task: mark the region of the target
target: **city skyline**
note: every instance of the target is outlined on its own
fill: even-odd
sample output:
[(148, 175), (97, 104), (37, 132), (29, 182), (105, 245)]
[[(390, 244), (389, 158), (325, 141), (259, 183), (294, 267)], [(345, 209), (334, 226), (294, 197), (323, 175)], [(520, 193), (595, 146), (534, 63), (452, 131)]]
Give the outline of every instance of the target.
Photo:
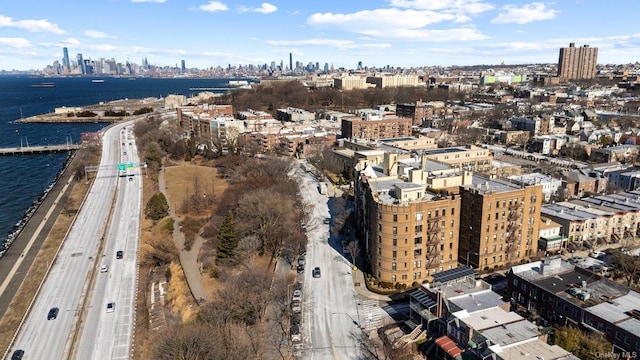
[(39, 70), (57, 61), (62, 62), (62, 48), (68, 48), (70, 58), (75, 59), (79, 53), (93, 60), (101, 58), (141, 63), (143, 58), (153, 65), (181, 67), (184, 59), (186, 67), (201, 69), (252, 64), (258, 65), (284, 62), (287, 67), (292, 53), (293, 62), (329, 64), (335, 67), (355, 68), (359, 62), (368, 67), (403, 67), (496, 64), (558, 63), (558, 49), (572, 43), (599, 48), (598, 64), (623, 64), (640, 60), (640, 33), (635, 33), (630, 25), (640, 4), (629, 0), (615, 0), (604, 5), (593, 0), (560, 2), (459, 0), (386, 0), (343, 2), (308, 2), (278, 1), (262, 2), (191, 0), (103, 0), (87, 9), (86, 2), (75, 0), (56, 1), (57, 12), (35, 0), (26, 0), (6, 7), (0, 13), (0, 70)]

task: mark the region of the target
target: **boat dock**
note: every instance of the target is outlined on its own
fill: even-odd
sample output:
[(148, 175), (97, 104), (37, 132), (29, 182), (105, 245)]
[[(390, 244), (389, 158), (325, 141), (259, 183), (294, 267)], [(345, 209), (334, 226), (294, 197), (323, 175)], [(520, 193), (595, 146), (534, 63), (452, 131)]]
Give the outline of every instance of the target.
[(61, 145), (33, 146), (27, 146), (4, 148), (0, 148), (0, 155), (11, 155), (34, 154), (53, 153), (57, 152), (66, 151), (76, 150), (80, 148), (80, 145), (74, 144), (63, 144)]

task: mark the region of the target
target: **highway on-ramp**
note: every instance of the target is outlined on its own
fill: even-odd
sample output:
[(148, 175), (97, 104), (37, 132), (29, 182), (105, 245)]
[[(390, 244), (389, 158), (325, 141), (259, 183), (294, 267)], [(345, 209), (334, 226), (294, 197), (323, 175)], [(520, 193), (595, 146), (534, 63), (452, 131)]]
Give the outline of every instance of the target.
[[(84, 300), (91, 283), (95, 284), (95, 290), (89, 293), (94, 297), (101, 293), (105, 299), (111, 297), (120, 299), (123, 306), (129, 301), (133, 307), (133, 294), (125, 290), (131, 282), (135, 283), (135, 259), (137, 248), (137, 223), (134, 227), (130, 223), (137, 220), (135, 211), (139, 211), (140, 182), (136, 180), (127, 186), (123, 196), (135, 198), (137, 202), (136, 209), (118, 209), (113, 200), (118, 186), (123, 186), (115, 165), (122, 161), (121, 131), (128, 123), (123, 123), (106, 129), (103, 138), (102, 158), (92, 186), (33, 303), (12, 344), (11, 352), (17, 349), (24, 350), (24, 359), (57, 359), (76, 358), (70, 355), (73, 348), (84, 349), (84, 346), (74, 346), (82, 329), (97, 327), (97, 335), (111, 337), (108, 342), (120, 344), (119, 333), (126, 328), (123, 316), (127, 313), (133, 314), (133, 310), (117, 308), (111, 315), (116, 315), (106, 321), (102, 319), (102, 313), (97, 319), (92, 309), (98, 306), (100, 311), (105, 312), (106, 304), (92, 298)], [(100, 267), (104, 261), (115, 262), (115, 253), (102, 255), (101, 249), (107, 250), (121, 246), (127, 253), (113, 272), (106, 276), (119, 277), (114, 280), (101, 278)], [(128, 217), (125, 229), (119, 228), (120, 219), (109, 220), (113, 209), (115, 216)], [(105, 336), (105, 324), (112, 321), (118, 330)], [(110, 352), (102, 354), (93, 353), (91, 358), (113, 358)], [(122, 230), (127, 234), (124, 238), (112, 239), (111, 236), (120, 236)], [(126, 352), (128, 357), (130, 337), (129, 329)], [(51, 311), (59, 308), (54, 319)], [(138, 188), (138, 195), (132, 190)], [(102, 351), (101, 346), (94, 351)], [(91, 282), (92, 276), (98, 276)]]

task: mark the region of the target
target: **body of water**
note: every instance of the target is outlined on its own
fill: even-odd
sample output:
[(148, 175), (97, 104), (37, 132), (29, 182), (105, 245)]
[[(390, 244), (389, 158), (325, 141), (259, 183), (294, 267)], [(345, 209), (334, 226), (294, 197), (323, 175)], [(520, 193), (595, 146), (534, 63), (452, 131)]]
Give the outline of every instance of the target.
[[(134, 99), (153, 97), (158, 98), (173, 94), (192, 96), (199, 92), (189, 89), (222, 88), (227, 86), (229, 79), (165, 79), (137, 78), (133, 81), (126, 78), (101, 78), (104, 82), (92, 82), (92, 78), (42, 78), (25, 76), (3, 75), (0, 78), (0, 147), (9, 147), (64, 144), (69, 141), (77, 143), (82, 132), (93, 132), (101, 129), (108, 124), (98, 123), (54, 124), (32, 124), (14, 123), (21, 118), (53, 112), (55, 108), (65, 106), (69, 107), (86, 106), (125, 98)], [(17, 226), (55, 180), (68, 157), (66, 152), (52, 154), (0, 156), (0, 167), (2, 171), (0, 178), (0, 243), (13, 234)]]

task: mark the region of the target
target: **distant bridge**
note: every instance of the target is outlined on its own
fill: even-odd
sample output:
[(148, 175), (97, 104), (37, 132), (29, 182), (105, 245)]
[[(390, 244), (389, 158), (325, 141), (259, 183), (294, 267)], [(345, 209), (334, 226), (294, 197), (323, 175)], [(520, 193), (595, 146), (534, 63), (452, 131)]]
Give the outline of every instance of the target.
[(34, 154), (53, 153), (57, 152), (66, 151), (76, 150), (80, 148), (80, 145), (74, 144), (63, 144), (61, 145), (32, 146), (25, 146), (5, 148), (0, 148), (0, 155), (11, 155)]

